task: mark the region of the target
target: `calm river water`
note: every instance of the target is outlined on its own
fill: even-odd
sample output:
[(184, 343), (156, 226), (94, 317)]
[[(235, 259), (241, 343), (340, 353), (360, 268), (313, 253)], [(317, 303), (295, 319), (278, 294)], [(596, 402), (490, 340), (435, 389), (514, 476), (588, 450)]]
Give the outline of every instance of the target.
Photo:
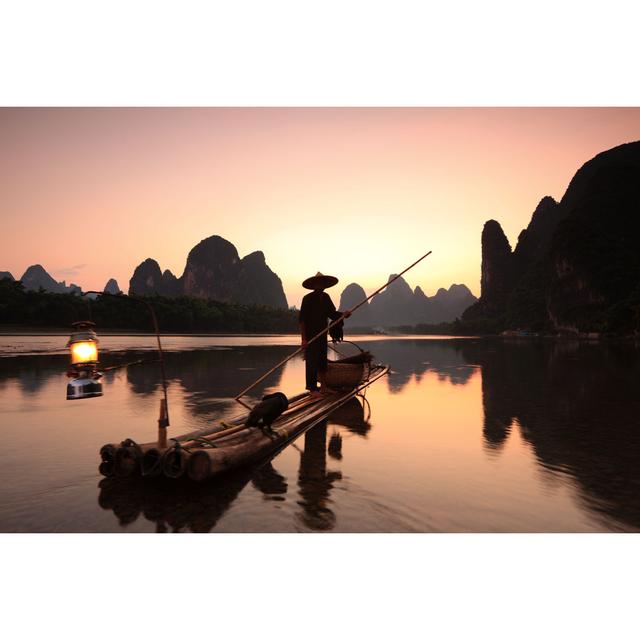
[[(64, 336), (18, 337), (0, 336), (0, 433), (3, 439), (0, 472), (0, 532), (397, 532), (640, 531), (640, 350), (629, 344), (600, 345), (574, 342), (425, 338), (358, 338), (359, 343), (392, 368), (392, 373), (369, 388), (365, 404), (355, 400), (264, 465), (202, 484), (154, 480), (116, 481), (97, 474), (100, 445), (130, 437), (141, 443), (155, 439), (160, 389), (156, 363), (114, 370), (104, 376), (104, 397), (77, 402), (65, 401), (67, 355)], [(171, 433), (178, 434), (239, 413), (232, 396), (292, 351), (296, 337), (166, 337)], [(153, 337), (103, 337), (101, 342), (103, 366), (153, 356)], [(303, 361), (295, 358), (255, 392), (278, 388), (292, 395), (304, 387)], [(334, 447), (340, 434), (342, 449)]]

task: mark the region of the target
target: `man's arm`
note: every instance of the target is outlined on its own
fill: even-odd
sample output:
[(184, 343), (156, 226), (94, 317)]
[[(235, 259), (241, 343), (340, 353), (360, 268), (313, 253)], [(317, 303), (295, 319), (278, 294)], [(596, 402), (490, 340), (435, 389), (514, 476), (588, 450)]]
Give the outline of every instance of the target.
[(327, 305), (328, 317), (333, 321), (337, 320), (342, 317), (347, 318), (352, 314), (348, 311), (343, 312), (337, 311), (333, 302), (327, 293)]

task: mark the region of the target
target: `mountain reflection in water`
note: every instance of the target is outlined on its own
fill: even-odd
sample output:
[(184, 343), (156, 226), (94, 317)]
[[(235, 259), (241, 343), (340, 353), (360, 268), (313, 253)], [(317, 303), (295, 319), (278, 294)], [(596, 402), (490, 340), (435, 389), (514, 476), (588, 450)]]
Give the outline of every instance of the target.
[[(389, 363), (393, 373), (369, 388), (366, 400), (356, 398), (270, 460), (199, 486), (187, 481), (101, 479), (97, 474), (97, 452), (102, 443), (132, 437), (141, 442), (154, 439), (160, 380), (156, 364), (134, 366), (106, 374), (103, 397), (74, 404), (64, 401), (66, 355), (20, 355), (0, 358), (0, 422), (5, 445), (0, 477), (0, 531), (640, 531), (640, 360), (638, 348), (629, 343), (598, 344), (548, 341), (385, 339), (364, 344), (379, 361)], [(239, 413), (232, 396), (292, 351), (292, 347), (264, 338), (265, 345), (219, 347), (212, 338), (210, 348), (168, 352), (166, 360), (173, 434)], [(292, 395), (302, 388), (303, 362), (296, 358), (252, 393), (254, 399), (277, 387)], [(134, 360), (142, 355), (133, 349), (104, 354), (104, 364)]]
[(634, 528), (640, 527), (640, 362), (637, 349), (623, 343), (600, 347), (578, 342), (563, 342), (534, 344), (516, 342), (507, 348), (468, 345), (464, 350), (465, 359), (481, 366), (484, 416), (483, 435), (487, 451), (499, 453), (516, 424), (523, 439), (531, 445), (537, 461), (547, 469), (573, 478), (581, 488), (580, 495), (590, 509)]

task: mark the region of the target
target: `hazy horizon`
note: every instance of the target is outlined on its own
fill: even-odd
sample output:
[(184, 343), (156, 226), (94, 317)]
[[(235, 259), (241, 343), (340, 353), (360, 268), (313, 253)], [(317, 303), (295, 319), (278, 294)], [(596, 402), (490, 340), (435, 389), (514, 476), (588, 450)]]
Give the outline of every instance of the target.
[(289, 305), (300, 305), (303, 279), (319, 270), (339, 277), (336, 295), (349, 283), (357, 282), (370, 292), (430, 249), (434, 254), (407, 276), (408, 283), (432, 296), (438, 288), (463, 283), (479, 296), (481, 229), (487, 219), (499, 220), (513, 247), (539, 201), (548, 194), (559, 201), (576, 171), (596, 154), (623, 143), (640, 139), (640, 108), (216, 108), (204, 109), (128, 108), (82, 108), (34, 109), (7, 108), (0, 110), (0, 188), (4, 196), (3, 235), (0, 241), (0, 271), (9, 271), (18, 279), (29, 265), (40, 263), (55, 278), (89, 289), (101, 289), (112, 276), (125, 292), (134, 268), (149, 256), (180, 277), (190, 249), (207, 236), (220, 235), (235, 245), (241, 257), (259, 249), (282, 280)]

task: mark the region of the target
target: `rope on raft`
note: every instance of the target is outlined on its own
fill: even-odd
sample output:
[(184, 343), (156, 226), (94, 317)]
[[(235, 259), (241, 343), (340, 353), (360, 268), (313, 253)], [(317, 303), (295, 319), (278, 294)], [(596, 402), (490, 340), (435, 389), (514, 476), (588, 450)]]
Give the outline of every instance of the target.
[[(195, 438), (194, 441), (195, 442), (201, 443), (203, 446), (211, 448), (218, 448), (218, 446), (212, 442), (203, 437), (198, 437), (200, 438)], [(197, 448), (192, 445), (189, 445), (181, 447), (189, 453), (191, 453), (191, 451), (187, 449), (195, 448)]]

